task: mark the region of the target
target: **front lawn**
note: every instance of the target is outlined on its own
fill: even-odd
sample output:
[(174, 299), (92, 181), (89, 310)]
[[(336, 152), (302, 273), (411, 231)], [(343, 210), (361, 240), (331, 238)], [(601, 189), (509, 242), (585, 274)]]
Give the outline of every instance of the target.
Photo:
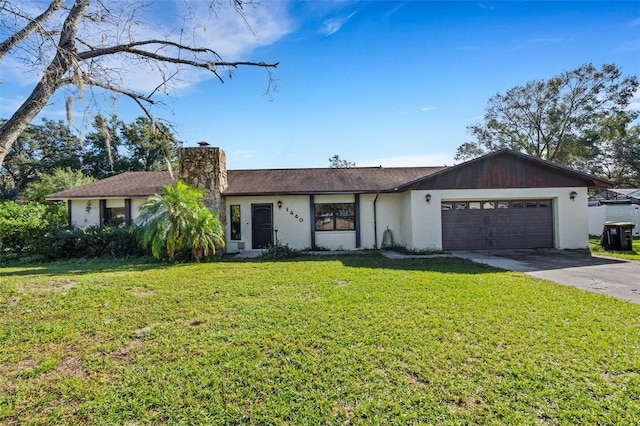
[(0, 269), (0, 424), (417, 424), (640, 424), (640, 307), (623, 301), (452, 258), (392, 260), (373, 254), (338, 258), (313, 257), (292, 261), (221, 261), (207, 264), (169, 265), (99, 261), (56, 263), (39, 266)]

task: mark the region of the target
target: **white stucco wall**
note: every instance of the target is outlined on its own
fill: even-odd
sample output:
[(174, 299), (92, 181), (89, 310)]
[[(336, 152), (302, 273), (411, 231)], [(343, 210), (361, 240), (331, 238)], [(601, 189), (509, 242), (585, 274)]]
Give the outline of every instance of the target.
[[(483, 200), (538, 199), (552, 199), (554, 212), (554, 240), (555, 248), (562, 249), (579, 249), (588, 247), (588, 231), (587, 192), (586, 188), (544, 188), (522, 189), (503, 189), (481, 190), (473, 189), (413, 191), (411, 195), (411, 222), (413, 226), (413, 242), (407, 247), (419, 250), (442, 250), (442, 228), (441, 201)], [(572, 191), (576, 191), (578, 195), (575, 200), (571, 200), (569, 195)], [(428, 204), (425, 200), (426, 194), (431, 194), (431, 199)]]
[[(536, 189), (452, 190), (434, 190), (379, 194), (375, 206), (377, 241), (374, 229), (374, 202), (376, 194), (360, 194), (360, 215), (357, 219), (360, 227), (361, 248), (381, 248), (384, 231), (388, 228), (392, 233), (395, 244), (418, 250), (442, 250), (442, 240), (441, 201), (470, 200), (553, 199), (554, 219), (554, 245), (560, 249), (588, 248), (588, 233), (600, 234), (603, 221), (601, 216), (597, 216), (597, 230), (589, 222), (590, 212), (602, 212), (594, 207), (587, 208), (587, 188), (541, 188)], [(259, 196), (225, 197), (227, 224), (226, 228), (227, 250), (233, 252), (252, 249), (251, 228), (251, 204), (273, 204), (273, 225), (278, 228), (278, 240), (295, 249), (311, 248), (311, 234), (314, 221), (310, 214), (310, 197), (306, 195), (287, 195), (283, 196)], [(339, 249), (350, 250), (356, 249), (356, 231), (315, 231), (316, 246), (335, 250)], [(71, 204), (72, 224), (79, 227), (87, 227), (99, 224), (99, 200), (73, 200)], [(230, 240), (230, 205), (241, 205), (241, 239), (237, 241)], [(315, 203), (346, 203), (355, 201), (354, 194), (315, 195)], [(605, 220), (640, 221), (640, 213), (633, 209), (628, 217), (622, 217), (620, 213), (609, 213)], [(133, 199), (131, 203), (132, 220), (135, 222), (139, 215), (139, 207), (146, 199)], [(107, 207), (124, 207), (124, 200), (107, 200)], [(578, 194), (575, 200), (571, 200), (569, 194), (575, 190)], [(634, 230), (635, 236), (640, 232), (640, 223)], [(426, 194), (431, 195), (430, 202), (425, 201)], [(282, 207), (278, 209), (278, 201), (282, 201)], [(607, 206), (618, 208), (631, 206)]]
[[(391, 232), (394, 244), (404, 245), (406, 243), (403, 239), (400, 214), (402, 205), (402, 194), (394, 194), (385, 193), (379, 194), (376, 201), (376, 194), (364, 194), (360, 196), (360, 215), (361, 243), (363, 248), (381, 248), (383, 241), (383, 237), (384, 231), (388, 228)], [(377, 229), (377, 236), (374, 231), (374, 222), (376, 223)], [(376, 215), (374, 220), (374, 201)]]
[(139, 199), (132, 199), (131, 202), (131, 218), (133, 223), (137, 223), (137, 220), (140, 215), (140, 207), (148, 200), (145, 198), (141, 198)]
[[(284, 244), (288, 244), (291, 248), (303, 249), (311, 246), (311, 226), (313, 222), (309, 215), (310, 208), (308, 195), (290, 195), (288, 196), (239, 196), (225, 197), (225, 201), (227, 221), (226, 230), (227, 252), (236, 252), (252, 249), (252, 241), (251, 208), (252, 204), (273, 204), (273, 226), (278, 228), (278, 239)], [(241, 213), (241, 240), (231, 240), (230, 231), (230, 209), (232, 205), (239, 205)], [(278, 208), (278, 201), (282, 201), (282, 207)]]
[[(99, 214), (100, 203), (100, 199), (93, 199), (89, 200), (86, 199), (82, 200), (71, 200), (71, 212), (72, 226), (83, 228), (99, 225), (100, 212)], [(139, 208), (146, 200), (146, 198), (131, 199), (131, 216), (133, 223), (135, 223), (140, 214)], [(125, 204), (124, 199), (106, 199), (106, 206), (109, 208), (116, 208), (120, 207), (124, 208)]]
[(640, 236), (640, 206), (636, 205), (603, 205), (597, 206), (588, 207), (588, 217), (589, 235), (600, 235), (603, 230), (603, 224), (606, 222), (631, 222), (635, 224), (635, 226), (632, 232), (634, 236)]
[(95, 199), (96, 200), (71, 200), (71, 225), (76, 227), (83, 228), (99, 225), (100, 212), (99, 214), (100, 205), (99, 200)]

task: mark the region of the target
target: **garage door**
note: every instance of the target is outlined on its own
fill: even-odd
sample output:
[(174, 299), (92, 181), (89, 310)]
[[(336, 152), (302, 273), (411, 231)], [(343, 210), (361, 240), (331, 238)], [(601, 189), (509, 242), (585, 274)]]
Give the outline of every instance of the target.
[(553, 248), (553, 217), (552, 200), (548, 199), (540, 200), (510, 200), (468, 201), (442, 202), (442, 218), (443, 250), (477, 250), (500, 249), (529, 248)]

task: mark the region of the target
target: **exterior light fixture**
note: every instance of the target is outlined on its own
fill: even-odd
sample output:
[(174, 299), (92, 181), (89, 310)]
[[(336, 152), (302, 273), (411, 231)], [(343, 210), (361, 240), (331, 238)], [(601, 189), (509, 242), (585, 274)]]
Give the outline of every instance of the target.
[(282, 201), (278, 200), (280, 201), (277, 201), (277, 205), (280, 210), (282, 207), (282, 203), (283, 205)]
[(572, 191), (569, 195), (571, 200), (574, 201), (577, 196), (578, 195), (576, 191)]
[(431, 199), (431, 194), (426, 194), (425, 197), (425, 201), (428, 203), (430, 203)]

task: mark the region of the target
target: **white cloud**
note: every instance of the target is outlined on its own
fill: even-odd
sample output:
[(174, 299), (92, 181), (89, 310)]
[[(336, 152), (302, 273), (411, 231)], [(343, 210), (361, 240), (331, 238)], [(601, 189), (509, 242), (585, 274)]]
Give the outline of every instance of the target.
[[(84, 20), (78, 34), (85, 42), (97, 46), (108, 46), (126, 43), (132, 40), (168, 40), (198, 47), (203, 47), (213, 50), (225, 61), (252, 60), (247, 58), (254, 49), (274, 43), (292, 30), (292, 25), (288, 16), (288, 6), (286, 2), (270, 2), (263, 5), (246, 5), (243, 17), (227, 2), (219, 2), (214, 10), (208, 9), (212, 2), (175, 0), (173, 3), (165, 2), (152, 3), (148, 9), (135, 10), (136, 5), (126, 2), (110, 4), (110, 13), (101, 22)], [(183, 65), (145, 61), (128, 54), (106, 56), (92, 60), (91, 67), (98, 72), (104, 70), (113, 84), (136, 92), (151, 93), (168, 76), (174, 76), (168, 88), (171, 94), (189, 87), (205, 79), (215, 77), (208, 71)], [(23, 65), (10, 55), (3, 59), (4, 84), (17, 84), (21, 86), (34, 86), (39, 78), (40, 72), (25, 72)], [(177, 49), (151, 45), (142, 48), (157, 54), (176, 55)], [(193, 55), (183, 51), (179, 55), (185, 59), (193, 59)], [(189, 15), (182, 20), (178, 15), (186, 11)], [(269, 57), (258, 59), (269, 61)], [(133, 22), (129, 27), (126, 22)], [(224, 76), (224, 69), (219, 72)]]
[(629, 105), (628, 105), (627, 109), (634, 110), (639, 110), (640, 112), (640, 89), (638, 89), (634, 94)]
[(323, 26), (320, 31), (321, 34), (328, 36), (334, 34), (340, 30), (357, 12), (353, 12), (346, 16), (331, 18), (327, 19), (323, 21)]
[(27, 97), (14, 96), (10, 98), (0, 98), (0, 116), (5, 116), (5, 114), (12, 114), (23, 104)]
[(292, 23), (289, 17), (286, 2), (272, 2), (261, 4), (245, 6), (245, 12), (244, 17), (237, 12), (225, 2), (220, 2), (214, 11), (210, 11), (208, 2), (195, 2), (193, 13), (201, 19), (193, 33), (195, 44), (202, 45), (212, 49), (228, 60), (237, 60), (257, 47), (270, 45), (292, 31)]
[(495, 10), (495, 6), (486, 4), (484, 3), (479, 3), (478, 6), (479, 8), (487, 10)]
[(437, 110), (437, 107), (427, 106), (423, 107), (421, 109), (422, 112), (426, 112), (430, 111)]
[(453, 165), (454, 161), (452, 155), (442, 154), (423, 154), (419, 155), (414, 155), (392, 156), (356, 162), (358, 167), (373, 167), (381, 165), (384, 167), (415, 167)]

